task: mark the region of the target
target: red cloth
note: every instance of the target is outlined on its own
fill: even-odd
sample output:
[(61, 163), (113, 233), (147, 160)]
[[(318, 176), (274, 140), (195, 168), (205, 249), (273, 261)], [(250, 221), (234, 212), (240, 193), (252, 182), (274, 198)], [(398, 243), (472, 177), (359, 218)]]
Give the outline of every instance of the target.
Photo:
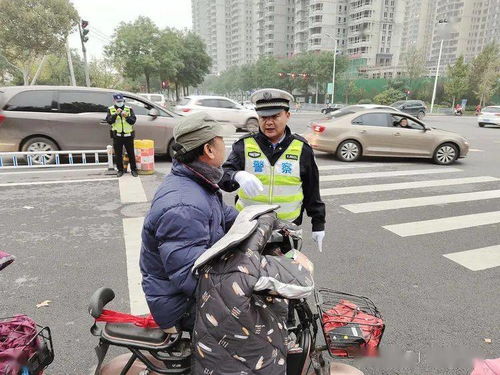
[(144, 316), (137, 316), (120, 312), (109, 310), (103, 310), (101, 315), (95, 320), (99, 322), (116, 323), (131, 323), (139, 327), (146, 328), (159, 328), (158, 324), (154, 320), (151, 314)]
[(30, 318), (24, 315), (17, 315), (11, 318), (0, 321), (0, 374), (18, 374), (21, 368), (30, 356), (36, 352), (38, 343), (36, 342), (29, 345), (30, 341), (37, 335), (37, 328), (35, 322)]
[[(369, 356), (373, 356), (377, 354), (377, 349), (380, 342), (384, 327), (384, 324), (382, 319), (361, 311), (357, 305), (347, 300), (341, 300), (336, 306), (323, 313), (322, 318), (324, 330), (326, 334), (333, 329), (347, 325), (349, 323), (355, 323), (359, 324), (364, 336), (366, 343), (363, 349), (366, 351), (365, 355)], [(330, 351), (333, 355), (340, 356), (347, 356), (348, 354), (344, 350), (330, 349)]]
[(500, 375), (500, 358), (496, 358), (498, 359), (475, 360), (474, 367), (473, 371), (472, 371), (471, 375)]

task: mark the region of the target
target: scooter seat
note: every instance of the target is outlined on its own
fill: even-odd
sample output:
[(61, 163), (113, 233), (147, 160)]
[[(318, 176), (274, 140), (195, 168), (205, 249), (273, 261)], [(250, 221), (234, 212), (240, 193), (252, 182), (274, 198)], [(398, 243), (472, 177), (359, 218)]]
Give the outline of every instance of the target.
[(125, 346), (130, 346), (140, 348), (163, 350), (168, 348), (174, 344), (180, 336), (178, 333), (166, 333), (162, 330), (158, 328), (142, 328), (130, 323), (106, 323), (102, 332), (102, 337), (114, 345)]

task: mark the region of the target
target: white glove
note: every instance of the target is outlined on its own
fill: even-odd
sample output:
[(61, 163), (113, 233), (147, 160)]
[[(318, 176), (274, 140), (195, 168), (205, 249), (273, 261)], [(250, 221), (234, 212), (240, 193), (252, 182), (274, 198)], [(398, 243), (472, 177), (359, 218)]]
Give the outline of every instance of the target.
[(240, 186), (247, 195), (251, 197), (258, 195), (258, 193), (263, 191), (264, 188), (260, 180), (255, 176), (248, 172), (244, 171), (240, 171), (235, 174), (234, 179)]
[(317, 244), (319, 252), (322, 252), (322, 243), (325, 236), (325, 231), (315, 231), (317, 232), (312, 232), (312, 240)]

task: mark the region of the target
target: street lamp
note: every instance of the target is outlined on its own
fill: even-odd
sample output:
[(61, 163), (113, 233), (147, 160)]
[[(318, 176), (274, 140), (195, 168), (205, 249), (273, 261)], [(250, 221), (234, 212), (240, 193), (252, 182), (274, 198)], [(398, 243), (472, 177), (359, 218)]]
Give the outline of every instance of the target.
[(335, 103), (334, 102), (335, 84), (336, 59), (337, 51), (337, 39), (327, 33), (325, 33), (326, 36), (334, 40), (334, 52), (333, 63), (332, 82), (332, 87), (331, 104)]
[[(439, 73), (441, 57), (442, 55), (442, 50), (443, 46), (444, 38), (441, 38), (439, 53), (435, 77), (433, 92), (430, 110), (430, 113), (432, 113), (436, 94), (437, 85)], [(447, 19), (441, 19), (437, 22), (440, 24), (444, 24), (448, 23)]]

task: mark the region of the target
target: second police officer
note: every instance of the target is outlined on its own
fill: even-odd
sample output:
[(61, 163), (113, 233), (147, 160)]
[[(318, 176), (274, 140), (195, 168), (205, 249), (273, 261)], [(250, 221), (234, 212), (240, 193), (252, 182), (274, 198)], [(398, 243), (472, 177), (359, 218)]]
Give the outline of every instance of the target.
[(218, 186), (229, 192), (237, 190), (236, 209), (241, 210), (247, 205), (268, 203), (279, 204), (278, 218), (301, 224), (304, 209), (311, 218), (312, 226), (312, 238), (322, 252), (322, 242), (325, 235), (325, 206), (320, 197), (319, 174), (312, 149), (304, 138), (291, 132), (287, 124), (290, 117), (290, 105), (295, 102), (293, 96), (286, 91), (275, 89), (262, 89), (255, 92), (250, 98), (259, 116), (259, 132), (245, 136), (233, 144), (231, 153), (223, 166), (224, 175)]

